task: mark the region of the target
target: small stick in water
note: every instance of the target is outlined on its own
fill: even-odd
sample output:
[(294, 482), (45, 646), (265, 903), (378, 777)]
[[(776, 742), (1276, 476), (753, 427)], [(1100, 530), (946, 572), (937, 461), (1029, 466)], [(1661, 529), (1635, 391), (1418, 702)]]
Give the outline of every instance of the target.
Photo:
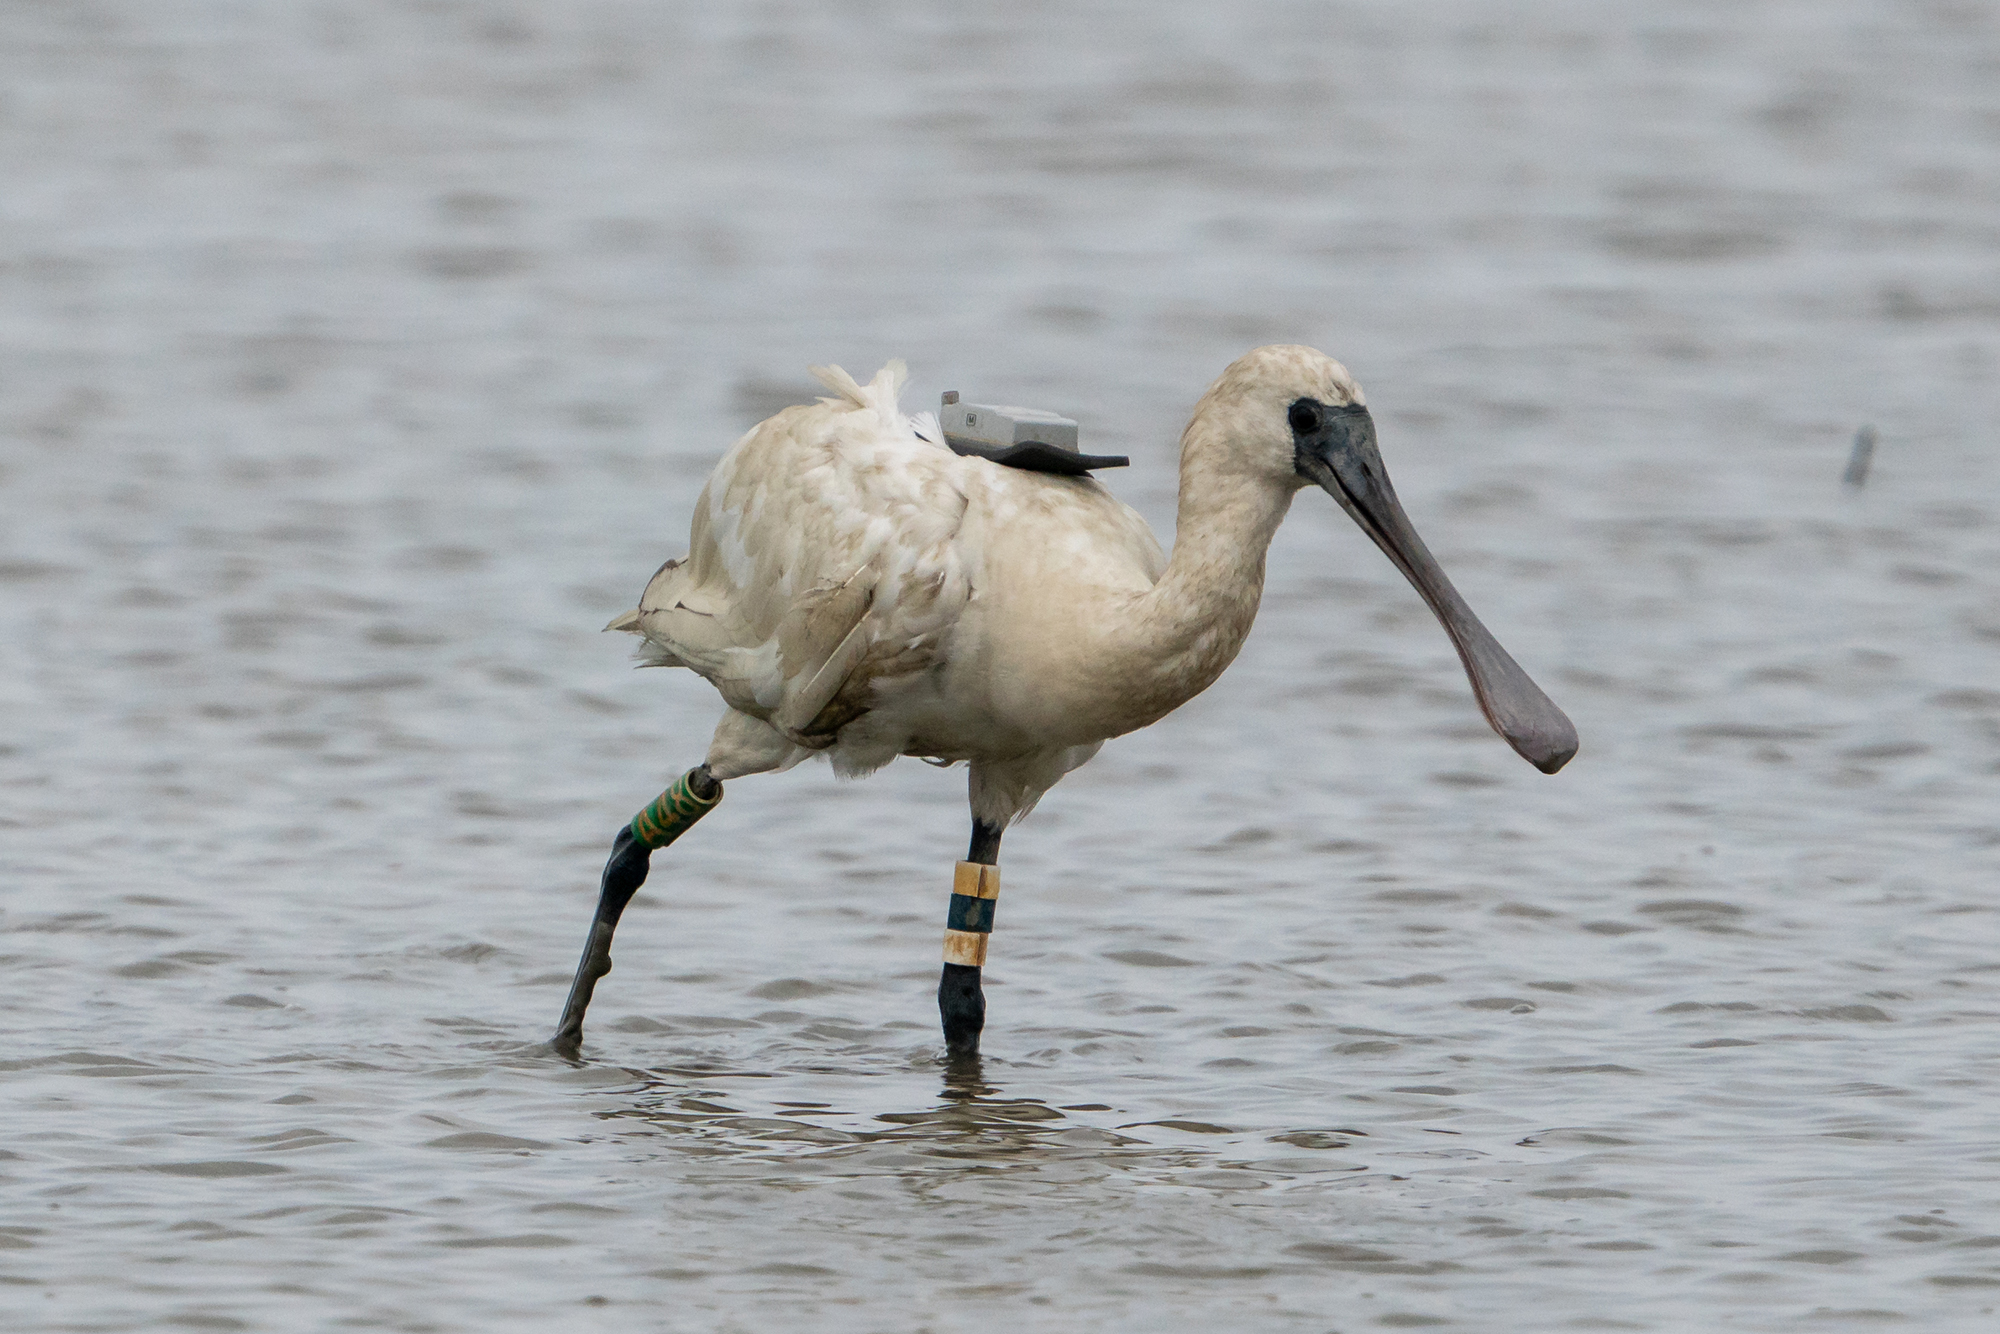
[(1843, 476), (1843, 482), (1848, 487), (1858, 489), (1864, 486), (1867, 478), (1878, 433), (1872, 425), (1864, 425), (1855, 436), (1850, 457)]

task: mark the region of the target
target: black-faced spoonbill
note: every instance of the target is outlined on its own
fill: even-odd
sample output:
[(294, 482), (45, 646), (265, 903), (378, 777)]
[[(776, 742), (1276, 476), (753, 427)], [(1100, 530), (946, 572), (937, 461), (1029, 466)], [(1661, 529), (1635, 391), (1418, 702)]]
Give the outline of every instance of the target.
[(715, 686), (728, 706), (705, 757), (617, 834), (588, 941), (553, 1043), (573, 1054), (595, 983), (609, 971), (612, 932), (657, 850), (719, 803), (726, 779), (783, 770), (820, 751), (844, 774), (865, 774), (902, 755), (969, 763), (971, 845), (953, 878), (938, 1006), (951, 1053), (976, 1054), (986, 1009), (980, 983), (999, 885), (998, 852), (1003, 830), (1109, 739), (1156, 722), (1212, 684), (1244, 644), (1260, 600), (1268, 545), (1297, 492), (1311, 484), (1328, 491), (1417, 588), (1455, 645), (1487, 721), (1531, 764), (1554, 774), (1578, 749), (1574, 726), (1481, 625), (1418, 538), (1391, 488), (1361, 391), (1344, 366), (1306, 346), (1262, 346), (1234, 362), (1201, 398), (1182, 437), (1176, 545), (1169, 560), (1142, 518), (1089, 476), (1033, 471), (955, 453), (897, 406), (905, 367), (894, 361), (864, 387), (838, 367), (813, 369), (835, 396), (780, 412), (745, 435), (721, 458), (695, 507), (688, 555), (661, 567), (634, 609), (609, 626), (643, 636), (642, 656), (654, 664), (689, 667)]

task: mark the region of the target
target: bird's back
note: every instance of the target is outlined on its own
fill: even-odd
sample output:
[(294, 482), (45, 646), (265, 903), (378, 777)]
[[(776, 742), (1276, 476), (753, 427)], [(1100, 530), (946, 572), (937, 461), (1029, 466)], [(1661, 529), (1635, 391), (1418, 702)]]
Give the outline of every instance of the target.
[(895, 361), (865, 387), (837, 368), (815, 369), (837, 396), (781, 412), (742, 437), (719, 462), (695, 507), (688, 557), (663, 566), (646, 588), (637, 611), (613, 624), (643, 634), (652, 661), (690, 667), (715, 684), (732, 707), (823, 745), (856, 708), (863, 678), (921, 669), (968, 596), (967, 576), (952, 543), (966, 504), (953, 475), (956, 456), (919, 438), (895, 405), (904, 367)]
[(1077, 540), (1079, 523), (1102, 532), (1116, 577), (1144, 588), (1156, 577), (1164, 558), (1142, 520), (1091, 480), (1026, 473), (956, 454), (924, 437), (896, 405), (905, 367), (894, 361), (864, 387), (837, 367), (813, 370), (835, 395), (774, 415), (740, 439), (719, 462), (695, 507), (688, 556), (657, 571), (636, 609), (612, 624), (645, 636), (643, 655), (656, 664), (688, 666), (713, 683), (734, 709), (771, 724), (797, 745), (835, 749), (835, 763), (848, 771), (873, 767), (901, 753), (963, 752), (970, 736), (993, 734), (971, 673), (952, 666), (976, 660), (988, 676), (1008, 643), (1028, 640), (1018, 619), (1038, 615), (1028, 600), (986, 597), (967, 615), (988, 569), (1014, 549), (1050, 550)]

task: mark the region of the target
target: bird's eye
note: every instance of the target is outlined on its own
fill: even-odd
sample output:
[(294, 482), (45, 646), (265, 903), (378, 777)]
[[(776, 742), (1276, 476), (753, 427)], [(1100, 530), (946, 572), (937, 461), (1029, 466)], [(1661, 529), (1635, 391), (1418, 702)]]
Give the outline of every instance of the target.
[(1302, 399), (1292, 404), (1288, 413), (1289, 425), (1295, 433), (1303, 435), (1317, 431), (1321, 424), (1321, 417), (1318, 405), (1311, 401)]

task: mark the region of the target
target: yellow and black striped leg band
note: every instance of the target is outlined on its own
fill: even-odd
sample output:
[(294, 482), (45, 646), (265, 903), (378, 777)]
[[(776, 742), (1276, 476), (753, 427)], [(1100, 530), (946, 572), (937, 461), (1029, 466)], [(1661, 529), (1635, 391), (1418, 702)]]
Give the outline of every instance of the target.
[(983, 966), (992, 929), (1000, 879), (998, 866), (961, 861), (957, 863), (942, 954), (946, 963), (974, 967)]
[(704, 799), (695, 792), (689, 781), (694, 771), (679, 778), (632, 820), (630, 828), (634, 839), (652, 849), (665, 848), (718, 804), (722, 797), (722, 785), (716, 781), (714, 794)]

